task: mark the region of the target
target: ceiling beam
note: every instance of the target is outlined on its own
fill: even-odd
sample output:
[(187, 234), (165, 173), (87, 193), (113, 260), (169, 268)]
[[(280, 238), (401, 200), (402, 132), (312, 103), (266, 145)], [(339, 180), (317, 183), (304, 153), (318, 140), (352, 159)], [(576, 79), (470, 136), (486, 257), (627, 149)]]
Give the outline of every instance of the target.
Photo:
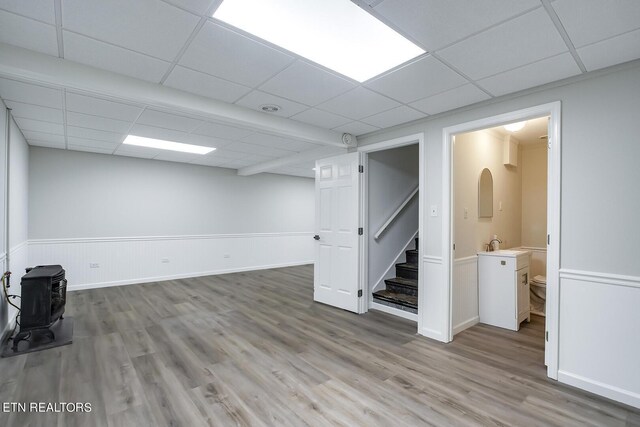
[(97, 95), (140, 105), (157, 108), (171, 112), (197, 116), (202, 118), (250, 129), (313, 143), (339, 147), (344, 147), (341, 141), (341, 133), (277, 116), (270, 115), (237, 105), (231, 104), (123, 75), (5, 44), (0, 43), (0, 76), (11, 78), (27, 82), (68, 89), (81, 93)]
[(280, 158), (253, 165), (238, 169), (237, 174), (243, 176), (248, 176), (273, 170), (289, 165), (315, 160), (346, 153), (348, 149), (344, 148), (326, 147), (322, 147), (295, 154), (290, 156)]

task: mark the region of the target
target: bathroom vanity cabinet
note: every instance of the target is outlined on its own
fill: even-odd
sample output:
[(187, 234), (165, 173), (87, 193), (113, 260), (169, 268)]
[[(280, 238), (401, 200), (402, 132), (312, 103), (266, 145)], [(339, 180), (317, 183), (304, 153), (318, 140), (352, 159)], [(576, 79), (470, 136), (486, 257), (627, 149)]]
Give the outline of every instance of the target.
[(530, 299), (529, 276), (530, 252), (519, 250), (498, 250), (500, 251), (478, 253), (479, 313), (479, 322), (516, 331), (518, 330), (522, 321), (530, 319)]

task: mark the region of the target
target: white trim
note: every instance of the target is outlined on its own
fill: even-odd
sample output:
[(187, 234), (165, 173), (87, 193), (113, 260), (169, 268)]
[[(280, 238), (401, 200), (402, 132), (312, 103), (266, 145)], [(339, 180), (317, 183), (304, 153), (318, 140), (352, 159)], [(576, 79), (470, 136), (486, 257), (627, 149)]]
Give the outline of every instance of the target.
[(454, 336), (460, 332), (479, 323), (479, 316), (476, 316), (463, 322), (453, 327), (453, 334)]
[(448, 340), (453, 340), (453, 300), (452, 296), (453, 276), (453, 232), (454, 222), (452, 206), (453, 200), (453, 139), (456, 134), (475, 131), (510, 123), (550, 115), (549, 134), (548, 177), (547, 231), (551, 238), (548, 246), (547, 267), (547, 304), (546, 329), (549, 335), (549, 340), (545, 346), (545, 361), (548, 367), (547, 374), (550, 378), (557, 379), (559, 355), (559, 268), (560, 246), (560, 222), (561, 152), (560, 148), (561, 140), (560, 128), (561, 114), (561, 102), (557, 101), (443, 128), (442, 151), (442, 193), (443, 199), (442, 216), (442, 245), (443, 263), (447, 271), (446, 301), (444, 301), (444, 322)]
[(519, 249), (527, 250), (537, 252), (547, 252), (547, 248), (539, 247), (520, 246)]
[(421, 144), (424, 140), (424, 133), (417, 133), (388, 140), (377, 143), (360, 146), (357, 147), (357, 152), (368, 153), (379, 151), (382, 151), (393, 148), (396, 148), (408, 145), (412, 145), (416, 143)]
[(9, 255), (11, 255), (17, 252), (27, 246), (29, 242), (30, 241), (26, 240), (16, 245), (9, 250)]
[(640, 394), (632, 392), (594, 380), (575, 374), (561, 370), (558, 370), (558, 381), (614, 400), (640, 409)]
[(2, 253), (0, 253), (0, 262), (3, 262), (4, 261), (6, 257), (6, 253), (4, 252)]
[(400, 205), (391, 215), (388, 219), (380, 228), (375, 234), (374, 237), (375, 240), (378, 240), (382, 234), (386, 231), (387, 228), (395, 219), (406, 206), (415, 196), (419, 190), (419, 184), (408, 196)]
[(640, 288), (640, 276), (630, 276), (606, 273), (595, 272), (580, 270), (560, 269), (560, 279), (570, 279), (601, 284), (620, 286), (638, 288)]
[(375, 302), (371, 302), (369, 306), (369, 310), (375, 310), (379, 311), (409, 320), (417, 322), (418, 318), (417, 314), (412, 313), (399, 309), (381, 304)]
[(427, 329), (426, 327), (421, 329), (422, 333), (421, 334), (428, 338), (436, 340), (441, 342), (445, 342), (445, 337), (441, 332), (434, 329), (428, 328)]
[(67, 290), (71, 291), (109, 287), (147, 283), (191, 278), (225, 274), (259, 270), (289, 267), (304, 265), (314, 264), (313, 260), (301, 262), (254, 266), (232, 269), (224, 269), (202, 272), (191, 273), (163, 276), (146, 277), (137, 279), (97, 283), (90, 284), (72, 285), (68, 286)]
[[(361, 261), (362, 270), (360, 288), (363, 289), (369, 289), (368, 282), (368, 250), (367, 250), (369, 238), (368, 225), (368, 175), (368, 154), (372, 152), (382, 151), (409, 145), (418, 144), (419, 150), (419, 182), (418, 186), (419, 200), (419, 224), (418, 235), (424, 236), (423, 211), (424, 207), (424, 194), (426, 190), (424, 167), (424, 133), (416, 133), (372, 144), (357, 147), (357, 151), (361, 153), (361, 163), (364, 167), (364, 174), (361, 184), (362, 191), (360, 200), (361, 218), (361, 223), (364, 231), (362, 242), (366, 243), (361, 251), (362, 256)], [(421, 263), (418, 264), (418, 294), (424, 294), (424, 271)], [(362, 298), (362, 302), (368, 305), (361, 312), (365, 312), (374, 304), (370, 295), (366, 298)], [(425, 309), (419, 296), (418, 301), (418, 313)], [(421, 237), (418, 250), (422, 254), (424, 239)], [(417, 316), (418, 326), (418, 332), (422, 321), (422, 316)]]
[(427, 255), (423, 256), (423, 261), (427, 263), (439, 265), (443, 264), (443, 259), (442, 257), (432, 256), (425, 256)]
[(238, 238), (273, 237), (296, 236), (313, 236), (314, 232), (277, 232), (273, 233), (249, 233), (227, 234), (190, 235), (154, 236), (109, 237), (83, 238), (67, 238), (45, 239), (34, 239), (28, 240), (28, 244), (32, 245), (41, 244), (62, 244), (120, 242), (147, 241), (176, 240), (198, 240)]

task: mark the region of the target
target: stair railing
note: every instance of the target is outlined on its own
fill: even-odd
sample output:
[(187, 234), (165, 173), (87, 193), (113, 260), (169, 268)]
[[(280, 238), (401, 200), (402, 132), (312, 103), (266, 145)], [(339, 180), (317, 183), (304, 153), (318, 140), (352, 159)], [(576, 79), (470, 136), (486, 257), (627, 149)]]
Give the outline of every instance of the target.
[(409, 195), (393, 213), (389, 218), (380, 228), (374, 235), (374, 239), (378, 240), (380, 237), (386, 230), (390, 225), (390, 224), (394, 222), (397, 217), (402, 211), (417, 194), (419, 190), (419, 186), (416, 186), (415, 188)]

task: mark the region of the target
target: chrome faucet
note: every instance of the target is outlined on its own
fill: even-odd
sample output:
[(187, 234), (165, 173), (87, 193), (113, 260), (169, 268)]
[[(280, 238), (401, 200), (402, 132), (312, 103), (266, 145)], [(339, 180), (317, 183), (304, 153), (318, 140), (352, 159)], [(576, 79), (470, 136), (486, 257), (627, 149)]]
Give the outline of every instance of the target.
[(492, 239), (487, 245), (487, 252), (489, 252), (494, 251), (493, 246), (493, 242), (496, 241), (500, 244), (504, 243), (499, 239), (495, 238), (496, 239)]

